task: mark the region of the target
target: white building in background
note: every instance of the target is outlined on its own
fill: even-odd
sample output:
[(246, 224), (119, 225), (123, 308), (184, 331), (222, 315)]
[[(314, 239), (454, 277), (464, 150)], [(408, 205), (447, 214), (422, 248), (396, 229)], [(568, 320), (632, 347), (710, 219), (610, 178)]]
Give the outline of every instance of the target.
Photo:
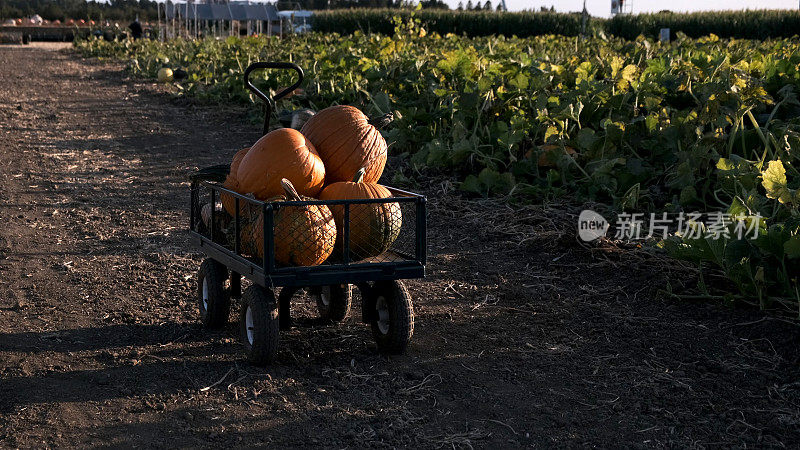
[(169, 38), (181, 35), (186, 36), (224, 36), (262, 34), (283, 34), (282, 20), (273, 4), (244, 1), (215, 2), (209, 0), (183, 1), (166, 3), (159, 7), (159, 16), (164, 18), (164, 34)]
[(285, 11), (279, 11), (278, 14), (282, 20), (291, 25), (293, 32), (298, 33), (303, 33), (311, 31), (311, 18), (314, 12), (305, 10), (290, 10)]

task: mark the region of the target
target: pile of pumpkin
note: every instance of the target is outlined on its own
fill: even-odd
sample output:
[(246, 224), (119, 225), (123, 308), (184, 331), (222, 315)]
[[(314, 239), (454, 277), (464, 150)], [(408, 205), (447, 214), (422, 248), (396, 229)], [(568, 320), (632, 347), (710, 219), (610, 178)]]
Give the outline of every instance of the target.
[[(371, 120), (356, 107), (340, 105), (327, 108), (310, 117), (300, 130), (289, 128), (276, 129), (265, 135), (252, 146), (241, 150), (234, 155), (223, 187), (255, 199), (268, 202), (320, 200), (384, 199), (393, 196), (387, 188), (376, 183), (382, 175), (387, 157), (387, 144), (378, 129), (391, 121), (391, 113)], [(274, 255), (277, 264), (288, 266), (309, 266), (321, 264), (332, 256), (342, 256), (344, 205), (277, 205), (274, 214)], [(399, 205), (395, 202), (381, 203), (351, 204), (349, 208), (349, 237), (350, 259), (355, 261), (377, 256), (390, 248), (400, 231), (402, 220)], [(264, 219), (261, 207), (256, 204), (240, 199), (239, 204), (241, 250), (243, 254), (263, 258), (264, 252)], [(227, 235), (231, 236), (234, 226), (230, 223), (237, 210), (235, 197), (224, 193), (220, 196), (223, 209), (228, 213)], [(204, 221), (210, 215), (203, 211)]]

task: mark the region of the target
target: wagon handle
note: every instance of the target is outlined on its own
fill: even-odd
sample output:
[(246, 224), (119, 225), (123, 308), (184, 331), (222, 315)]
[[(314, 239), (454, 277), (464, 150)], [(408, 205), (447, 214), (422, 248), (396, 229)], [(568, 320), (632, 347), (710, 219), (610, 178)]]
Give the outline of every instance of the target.
[[(266, 111), (263, 132), (263, 134), (267, 134), (269, 130), (270, 117), (273, 109), (275, 101), (282, 98), (300, 86), (304, 78), (304, 73), (302, 69), (294, 63), (284, 62), (256, 62), (247, 67), (244, 74), (245, 86), (254, 93), (254, 94), (265, 102), (267, 110)], [(269, 97), (251, 83), (250, 78), (250, 73), (258, 69), (292, 69), (298, 73), (298, 80), (292, 85), (284, 89), (275, 95), (274, 99)]]

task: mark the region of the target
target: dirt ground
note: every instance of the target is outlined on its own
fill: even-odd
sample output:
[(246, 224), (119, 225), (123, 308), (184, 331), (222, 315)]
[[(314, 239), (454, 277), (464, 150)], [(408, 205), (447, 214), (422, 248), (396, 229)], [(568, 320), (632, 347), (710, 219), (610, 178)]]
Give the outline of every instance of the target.
[(228, 161), (235, 151), (256, 141), (259, 129), (246, 121), (246, 110), (196, 105), (166, 94), (163, 87), (128, 78), (118, 63), (88, 61), (52, 46), (0, 47), (0, 447), (192, 447), (199, 446), (362, 447), (681, 446), (796, 446), (800, 441), (800, 328), (795, 324), (751, 309), (727, 307), (716, 302), (690, 302), (659, 294), (669, 281), (675, 290), (695, 282), (693, 271), (642, 250), (580, 245), (575, 235), (575, 207), (547, 205), (511, 208), (496, 201), (462, 200), (447, 181), (439, 180), (417, 188), (430, 197), (428, 278), (408, 282), (418, 314), (414, 338), (406, 356), (380, 356), (357, 307), (343, 325), (316, 325), (311, 302), (297, 297), (297, 326), (283, 334), (278, 364), (262, 370), (244, 362), (234, 319), (224, 331), (209, 332), (198, 323), (194, 277), (202, 257), (189, 246), (187, 234), (188, 173), (195, 168)]

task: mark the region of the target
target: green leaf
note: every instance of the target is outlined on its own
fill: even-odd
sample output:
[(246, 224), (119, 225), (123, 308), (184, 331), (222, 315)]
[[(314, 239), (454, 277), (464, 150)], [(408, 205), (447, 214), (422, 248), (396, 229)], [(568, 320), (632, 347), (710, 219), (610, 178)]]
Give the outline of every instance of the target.
[(800, 258), (800, 234), (797, 234), (788, 239), (784, 244), (784, 250), (787, 257), (791, 259), (795, 259)]
[(522, 73), (518, 73), (517, 76), (512, 79), (509, 84), (510, 84), (520, 90), (524, 90), (528, 88), (529, 78)]
[(640, 184), (636, 183), (627, 190), (620, 201), (620, 209), (625, 210), (631, 208), (636, 208), (639, 200), (640, 192)]
[(481, 188), (481, 183), (475, 175), (468, 175), (465, 179), (460, 186), (460, 190), (477, 194), (482, 195), (483, 191)]
[(793, 193), (788, 189), (785, 169), (781, 160), (774, 160), (768, 162), (768, 168), (762, 172), (762, 184), (766, 191), (768, 198), (777, 199), (780, 203), (785, 204), (792, 202)]
[(743, 203), (739, 197), (735, 197), (727, 211), (733, 219), (735, 221), (737, 217), (747, 216), (749, 213), (747, 206)]
[(681, 205), (688, 205), (694, 202), (698, 199), (697, 194), (696, 188), (693, 186), (685, 186), (681, 191), (679, 200)]
[(757, 246), (765, 252), (774, 256), (779, 259), (782, 259), (785, 251), (785, 245), (791, 237), (783, 224), (773, 224), (764, 232), (760, 232), (758, 237), (755, 242)]
[(621, 71), (620, 75), (620, 79), (617, 83), (617, 87), (620, 89), (625, 89), (635, 81), (636, 75), (639, 69), (634, 64), (629, 64)]
[(740, 240), (736, 239), (728, 242), (725, 251), (724, 259), (727, 266), (731, 266), (742, 263), (746, 259), (752, 257), (752, 248), (746, 240)]
[(553, 136), (558, 136), (559, 132), (557, 128), (553, 126), (550, 126), (546, 129), (544, 138), (545, 142), (548, 142), (549, 138)]
[(657, 128), (659, 121), (657, 115), (653, 114), (650, 114), (646, 117), (645, 121), (648, 131), (652, 132)]
[(492, 186), (496, 183), (500, 176), (498, 172), (489, 168), (485, 168), (479, 173), (478, 177), (479, 181), (485, 186)]
[(717, 161), (716, 168), (720, 170), (727, 171), (733, 170), (737, 168), (736, 164), (731, 160), (726, 158), (721, 158)]
[(379, 92), (379, 93), (373, 96), (373, 102), (376, 107), (380, 113), (384, 114), (390, 112), (392, 108), (390, 99), (387, 93), (383, 92)]
[(613, 79), (617, 77), (617, 73), (622, 69), (624, 62), (624, 60), (618, 56), (614, 56), (611, 60), (610, 65), (612, 71), (611, 75)]
[(595, 144), (599, 139), (595, 134), (594, 130), (587, 128), (582, 128), (578, 133), (574, 140), (577, 147), (582, 150), (590, 150)]

